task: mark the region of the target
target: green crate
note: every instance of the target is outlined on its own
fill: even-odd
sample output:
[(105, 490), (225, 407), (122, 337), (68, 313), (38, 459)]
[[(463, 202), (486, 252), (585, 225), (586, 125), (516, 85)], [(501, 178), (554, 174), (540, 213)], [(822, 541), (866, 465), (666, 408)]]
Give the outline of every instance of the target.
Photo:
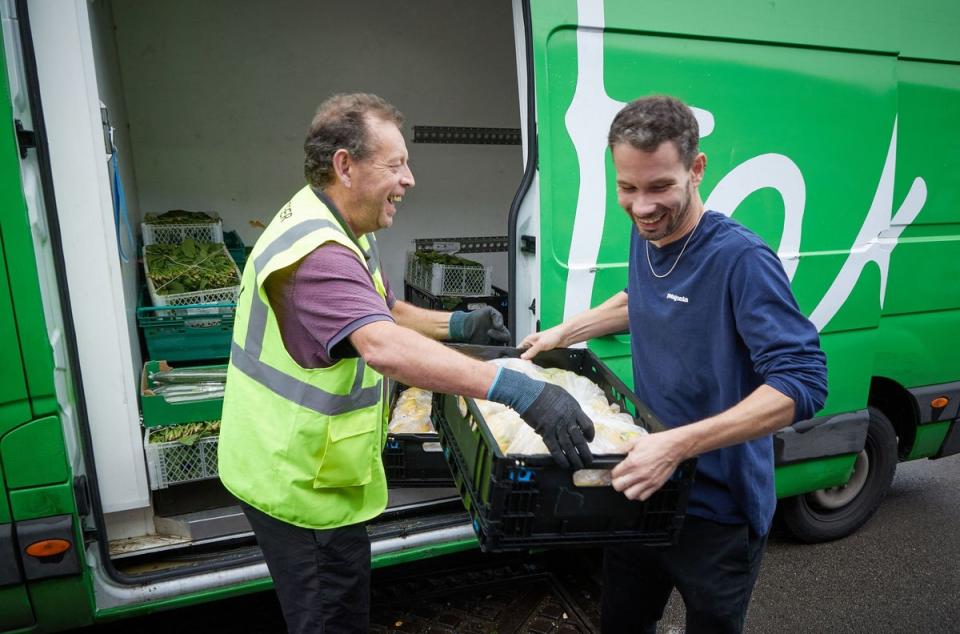
[(138, 325), (143, 332), (149, 359), (172, 361), (191, 361), (225, 359), (229, 357), (234, 320), (235, 304), (227, 303), (167, 307), (140, 306), (137, 310)]
[(247, 259), (250, 249), (245, 246), (237, 231), (224, 231), (224, 242), (227, 249), (232, 258), (241, 272)]
[[(151, 389), (157, 385), (149, 379), (150, 374), (157, 371), (166, 371), (172, 368), (166, 361), (151, 360), (144, 364), (141, 375), (140, 390), (142, 423), (145, 428), (184, 423), (217, 420), (221, 418), (223, 399), (219, 398), (185, 403), (169, 403), (161, 396), (153, 393)], [(212, 366), (196, 366), (197, 369), (210, 368), (224, 368), (224, 364)]]

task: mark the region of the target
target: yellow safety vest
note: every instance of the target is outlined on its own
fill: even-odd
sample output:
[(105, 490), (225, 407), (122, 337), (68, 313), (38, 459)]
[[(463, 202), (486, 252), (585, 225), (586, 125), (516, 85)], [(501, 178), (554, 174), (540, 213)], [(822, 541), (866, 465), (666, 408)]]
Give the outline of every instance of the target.
[(379, 295), (386, 297), (374, 236), (362, 236), (355, 245), (328, 207), (306, 186), (278, 212), (254, 247), (244, 271), (237, 307), (223, 407), (218, 454), (220, 480), (235, 496), (267, 514), (294, 525), (314, 529), (326, 529), (358, 523), (376, 517), (386, 506), (387, 486), (381, 455), (386, 436), (385, 380), (359, 358), (343, 358), (328, 368), (304, 369), (287, 352), (264, 286), (269, 275), (298, 261), (325, 243), (334, 242), (351, 249), (370, 271)]

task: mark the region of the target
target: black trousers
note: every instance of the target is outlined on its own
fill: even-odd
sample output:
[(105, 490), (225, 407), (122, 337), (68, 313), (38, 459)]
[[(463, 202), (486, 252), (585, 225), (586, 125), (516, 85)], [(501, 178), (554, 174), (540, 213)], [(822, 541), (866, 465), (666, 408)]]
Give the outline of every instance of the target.
[(314, 634), (367, 633), (369, 629), (371, 548), (365, 525), (359, 524), (328, 530), (314, 530), (298, 527), (276, 519), (242, 502), (240, 506), (252, 526), (272, 577), (288, 630), (292, 634)]
[(633, 544), (626, 544), (608, 547), (604, 551), (601, 625), (603, 634), (637, 633), (654, 634), (674, 586), (682, 596), (686, 609), (686, 634), (701, 634), (738, 633), (742, 631), (749, 601), (757, 578), (767, 537), (753, 535), (746, 524), (727, 525), (688, 515), (675, 546), (656, 548)]

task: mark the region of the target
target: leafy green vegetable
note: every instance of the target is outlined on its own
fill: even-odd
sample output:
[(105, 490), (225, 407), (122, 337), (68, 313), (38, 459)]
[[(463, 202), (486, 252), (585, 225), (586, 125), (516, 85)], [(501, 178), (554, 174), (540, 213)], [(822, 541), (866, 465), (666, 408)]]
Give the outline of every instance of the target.
[(240, 282), (236, 266), (222, 243), (196, 242), (192, 239), (187, 239), (179, 244), (155, 244), (146, 246), (145, 251), (150, 278), (158, 295), (176, 294), (237, 286)]
[(476, 267), (482, 267), (483, 265), (477, 262), (454, 255), (432, 251), (424, 251), (415, 251), (415, 257), (420, 261), (424, 263), (431, 264), (435, 263), (445, 265), (461, 266), (473, 268)]
[(147, 213), (144, 218), (144, 222), (148, 224), (166, 225), (173, 224), (215, 224), (219, 219), (215, 214), (203, 212), (197, 212), (181, 210), (171, 210), (161, 214)]
[(208, 421), (178, 425), (160, 428), (150, 433), (148, 441), (152, 444), (156, 443), (177, 442), (189, 446), (194, 444), (199, 440), (203, 438), (217, 435), (220, 427), (220, 420), (215, 421)]

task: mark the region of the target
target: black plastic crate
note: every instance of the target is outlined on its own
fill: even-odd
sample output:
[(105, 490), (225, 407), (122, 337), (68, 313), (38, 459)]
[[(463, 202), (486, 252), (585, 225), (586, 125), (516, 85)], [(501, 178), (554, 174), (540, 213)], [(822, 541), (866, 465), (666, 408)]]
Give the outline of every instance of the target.
[[(462, 415), (457, 395), (442, 395), (441, 415), (435, 421), (446, 458), (454, 474), (454, 481), (470, 513), (482, 550), (489, 552), (527, 549), (533, 547), (598, 544), (629, 541), (655, 545), (672, 544), (682, 524), (695, 471), (696, 458), (685, 461), (659, 491), (643, 502), (629, 500), (610, 486), (584, 487), (574, 484), (573, 471), (560, 469), (549, 456), (504, 456), (472, 399), (465, 399), (468, 411), (466, 416)], [(636, 422), (654, 433), (665, 428), (622, 382), (587, 349), (556, 349), (539, 354), (534, 360), (539, 366), (564, 368), (591, 379), (603, 389), (609, 401), (619, 403), (623, 411), (634, 413)], [(454, 345), (459, 351), (483, 360), (501, 357), (517, 357), (522, 351), (515, 348)], [(611, 469), (623, 459), (623, 455), (597, 455), (590, 469)]]
[(505, 325), (509, 323), (509, 292), (492, 285), (493, 294), (489, 296), (471, 297), (447, 296), (437, 296), (409, 284), (404, 283), (404, 296), (405, 300), (416, 306), (435, 310), (456, 311), (469, 311), (488, 305), (497, 309), (503, 316)]
[[(437, 433), (394, 434), (389, 432), (382, 455), (388, 485), (395, 488), (410, 487), (453, 487), (453, 478), (443, 454)], [(391, 391), (390, 408), (391, 416), (399, 394), (408, 387), (394, 382)], [(431, 417), (436, 427), (440, 402), (439, 395), (433, 394)]]

